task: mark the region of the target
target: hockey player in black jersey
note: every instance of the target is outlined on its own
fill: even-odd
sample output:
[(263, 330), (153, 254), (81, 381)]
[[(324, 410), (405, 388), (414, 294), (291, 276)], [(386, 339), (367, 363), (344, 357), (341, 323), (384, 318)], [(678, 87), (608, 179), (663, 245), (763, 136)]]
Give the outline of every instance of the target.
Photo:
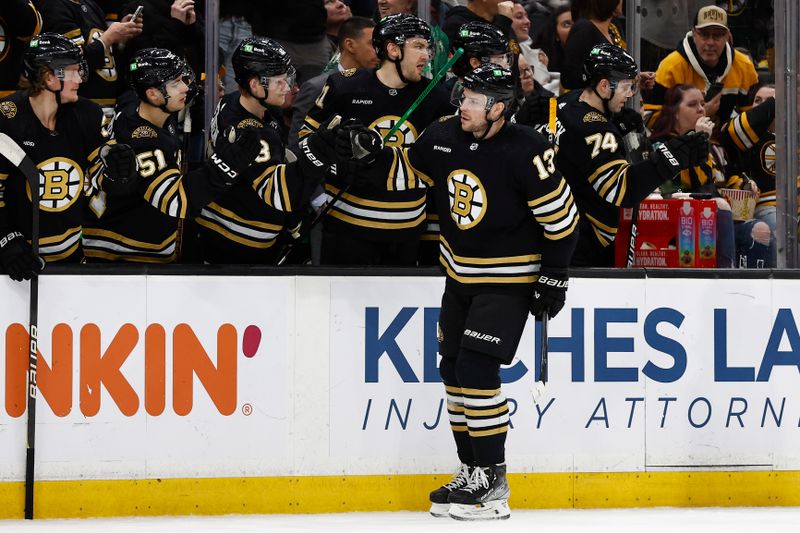
[(568, 281), (568, 264), (577, 239), (578, 214), (570, 189), (554, 165), (555, 151), (534, 129), (509, 123), (516, 99), (512, 71), (490, 63), (472, 71), (454, 88), (454, 102), (460, 108), (460, 116), (450, 116), (431, 125), (413, 145), (380, 150), (362, 149), (379, 143), (362, 141), (367, 132), (352, 133), (356, 158), (365, 151), (377, 159), (366, 174), (373, 183), (388, 183), (414, 189), (434, 186), (441, 224), (440, 263), (447, 276), (439, 321), (440, 372), (445, 388), (451, 426), (461, 464), (452, 481), (431, 493), (431, 514), (469, 520), (506, 518), (510, 515), (507, 500), (510, 493), (506, 479), (505, 440), (509, 422), (508, 405), (500, 387), (500, 364), (509, 364), (513, 359), (529, 313), (539, 318), (545, 311), (553, 318), (564, 306)]
[[(463, 49), (463, 53), (452, 66), (452, 73), (456, 75), (446, 81), (444, 85), (449, 90), (466, 74), (482, 64), (491, 63), (510, 68), (514, 60), (513, 55), (510, 50), (508, 38), (499, 27), (484, 21), (472, 21), (464, 24), (455, 35), (450, 49), (454, 52), (459, 49)], [(426, 200), (426, 225), (421, 239), (418, 256), (418, 266), (439, 265), (439, 227), (438, 210), (435, 202), (436, 192), (432, 189), (428, 189)], [(508, 22), (508, 31), (511, 32), (510, 19), (499, 14), (497, 19)]]
[[(213, 263), (251, 263), (274, 264), (281, 250), (276, 244), (278, 235), (285, 229), (291, 213), (299, 213), (316, 187), (321, 183), (332, 160), (333, 132), (325, 129), (304, 138), (297, 152), (287, 152), (281, 138), (276, 118), (269, 111), (269, 106), (281, 106), (294, 83), (294, 71), (288, 54), (277, 41), (253, 36), (241, 42), (233, 54), (232, 62), (239, 90), (226, 95), (219, 104), (212, 122), (211, 138), (230, 127), (240, 130), (251, 127), (258, 131), (261, 149), (254, 162), (234, 185), (215, 201), (203, 208), (196, 220), (200, 226), (204, 260)], [(309, 157), (309, 153), (326, 164), (318, 166)], [(329, 135), (329, 141), (320, 138)]]
[[(83, 260), (81, 237), (87, 196), (111, 185), (114, 180), (121, 182), (128, 178), (134, 163), (128, 147), (118, 146), (105, 148), (107, 141), (102, 134), (104, 115), (96, 104), (78, 96), (78, 89), (85, 77), (87, 67), (80, 49), (63, 35), (44, 33), (31, 40), (30, 46), (24, 57), (24, 89), (0, 101), (0, 130), (17, 142), (39, 169), (39, 255), (47, 262), (79, 262)], [(26, 176), (0, 156), (0, 265), (15, 280), (27, 279), (41, 268), (39, 258), (33, 256), (30, 244), (32, 204)], [(101, 148), (109, 165), (104, 167), (101, 156)]]
[[(431, 58), (430, 47), (431, 30), (424, 21), (410, 14), (396, 14), (381, 18), (373, 32), (373, 43), (381, 63), (377, 71), (362, 69), (331, 74), (299, 133), (300, 138), (316, 130), (322, 122), (335, 114), (341, 115), (343, 119), (357, 119), (384, 137), (425, 88), (427, 84), (421, 73)], [(345, 171), (327, 178), (325, 190), (329, 200), (355, 180), (333, 205), (324, 222), (322, 252), (322, 264), (415, 265), (420, 236), (425, 226), (425, 191), (406, 188), (400, 181), (389, 188), (360, 183)], [(452, 112), (447, 91), (437, 86), (426, 98), (387, 143), (391, 146), (410, 146), (429, 123)]]
[(140, 101), (119, 111), (113, 120), (112, 135), (117, 141), (130, 144), (135, 153), (138, 166), (138, 179), (132, 181), (127, 191), (95, 197), (91, 206), (98, 218), (85, 228), (83, 244), (88, 259), (92, 261), (122, 261), (156, 263), (170, 263), (176, 259), (179, 220), (198, 214), (202, 208), (229, 188), (255, 159), (261, 147), (255, 128), (246, 128), (235, 135), (231, 131), (217, 136), (213, 154), (203, 166), (184, 175), (181, 170), (182, 145), (170, 116), (184, 108), (189, 88), (184, 80), (185, 62), (173, 53), (164, 49), (152, 48), (139, 51), (133, 58), (129, 68), (131, 81)]
[(637, 91), (638, 68), (630, 55), (620, 48), (607, 43), (593, 47), (584, 63), (586, 88), (576, 95), (571, 93), (562, 97), (558, 105), (558, 125), (556, 135), (558, 152), (555, 165), (571, 186), (581, 217), (580, 239), (571, 264), (578, 266), (612, 267), (614, 255), (613, 244), (618, 226), (621, 207), (633, 207), (655, 190), (660, 184), (674, 177), (682, 170), (704, 162), (708, 154), (708, 138), (706, 134), (694, 132), (674, 137), (665, 143), (654, 143), (647, 160), (632, 164), (627, 159), (620, 128), (612, 118)]

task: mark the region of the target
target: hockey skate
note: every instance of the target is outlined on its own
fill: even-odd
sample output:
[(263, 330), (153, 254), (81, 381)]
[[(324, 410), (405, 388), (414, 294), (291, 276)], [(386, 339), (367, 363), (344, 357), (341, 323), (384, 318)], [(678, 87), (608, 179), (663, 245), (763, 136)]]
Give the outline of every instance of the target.
[(449, 517), (450, 504), (448, 500), (449, 495), (454, 491), (467, 485), (472, 469), (472, 467), (462, 463), (454, 474), (451, 481), (430, 493), (430, 499), (431, 503), (430, 514), (436, 517)]
[(506, 519), (510, 517), (510, 509), (507, 502), (510, 492), (506, 478), (506, 464), (500, 464), (487, 467), (474, 467), (465, 487), (453, 491), (449, 496), (448, 500), (450, 504), (449, 517), (459, 520), (483, 520)]

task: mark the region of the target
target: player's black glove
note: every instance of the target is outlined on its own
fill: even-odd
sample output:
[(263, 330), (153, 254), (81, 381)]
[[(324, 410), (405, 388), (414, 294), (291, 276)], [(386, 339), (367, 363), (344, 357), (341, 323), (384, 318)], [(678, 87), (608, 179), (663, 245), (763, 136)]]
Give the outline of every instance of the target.
[(631, 108), (622, 108), (620, 112), (616, 113), (612, 118), (612, 122), (619, 128), (623, 136), (631, 132), (642, 133), (644, 132), (644, 123), (641, 114)]
[(27, 280), (40, 272), (44, 266), (44, 263), (38, 256), (34, 255), (31, 247), (26, 241), (21, 233), (16, 231), (12, 231), (6, 235), (0, 237), (0, 264), (2, 264), (3, 269), (13, 280), (18, 281)]
[(208, 162), (215, 176), (221, 180), (224, 185), (230, 185), (234, 183), (241, 172), (245, 171), (254, 161), (261, 149), (260, 135), (256, 129), (251, 127), (237, 130), (231, 126), (223, 133), (218, 135), (214, 147), (214, 152)]
[(349, 160), (354, 162), (360, 166), (367, 166), (374, 162), (383, 149), (383, 142), (379, 134), (375, 131), (365, 126), (356, 119), (350, 119), (343, 124), (337, 131), (336, 143), (336, 155), (339, 160)]
[(305, 137), (300, 141), (298, 159), (300, 159), (303, 165), (309, 168), (314, 167), (324, 170), (329, 166), (336, 163), (336, 139), (341, 119), (340, 115), (334, 115), (320, 125), (317, 131)]
[(660, 177), (664, 180), (672, 179), (683, 169), (687, 169), (704, 163), (708, 158), (710, 147), (707, 133), (691, 131), (671, 138), (667, 141), (654, 143), (651, 150), (650, 159), (655, 164)]
[(550, 102), (551, 95), (548, 93), (534, 93), (525, 98), (518, 111), (516, 112), (515, 119), (518, 124), (533, 126), (549, 124)]
[(530, 313), (537, 318), (541, 318), (543, 312), (547, 312), (550, 318), (555, 317), (565, 304), (566, 296), (566, 292), (568, 288), (568, 270), (565, 268), (546, 268), (541, 271), (538, 279), (534, 286), (533, 296), (530, 305)]
[(135, 153), (129, 145), (125, 144), (115, 144), (111, 145), (104, 145), (100, 151), (100, 156), (105, 168), (102, 183), (102, 188), (107, 194), (116, 195), (123, 195), (132, 192), (138, 182), (137, 167)]

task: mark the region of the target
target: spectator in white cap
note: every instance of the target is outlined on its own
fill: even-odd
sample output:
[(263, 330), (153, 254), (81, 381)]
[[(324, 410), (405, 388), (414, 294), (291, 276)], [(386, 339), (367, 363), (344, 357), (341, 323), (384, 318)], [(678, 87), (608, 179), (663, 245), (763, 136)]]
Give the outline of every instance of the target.
[(692, 84), (705, 95), (705, 115), (712, 118), (717, 124), (729, 120), (734, 110), (738, 112), (747, 105), (747, 95), (750, 88), (759, 80), (753, 64), (749, 57), (733, 48), (725, 10), (715, 5), (700, 7), (695, 17), (694, 25), (674, 51), (661, 61), (656, 73), (656, 84), (645, 105), (648, 124), (653, 124), (662, 104), (665, 92), (677, 84)]

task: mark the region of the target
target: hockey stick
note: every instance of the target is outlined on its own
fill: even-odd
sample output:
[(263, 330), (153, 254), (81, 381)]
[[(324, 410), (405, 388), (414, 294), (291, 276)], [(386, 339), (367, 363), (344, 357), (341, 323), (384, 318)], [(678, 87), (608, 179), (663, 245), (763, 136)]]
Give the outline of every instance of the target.
[[(37, 392), (36, 375), (38, 359), (38, 273), (33, 273), (30, 280), (29, 307), (29, 353), (27, 419), (26, 466), (25, 471), (25, 504), (24, 517), (29, 520), (33, 519), (34, 509), (34, 476), (36, 401)], [(16, 142), (4, 133), (0, 133), (0, 153), (22, 172), (26, 178), (30, 187), (32, 208), (31, 245), (33, 254), (38, 257), (39, 245), (39, 173), (37, 167)]]
[[(181, 171), (181, 176), (186, 176), (189, 169), (189, 161), (190, 137), (192, 132), (191, 103), (185, 107), (183, 129)], [(181, 258), (184, 231), (186, 222), (184, 218), (178, 218), (176, 231), (175, 258), (176, 262), (180, 262)]]
[(531, 392), (535, 403), (540, 404), (544, 398), (546, 384), (548, 380), (548, 326), (549, 316), (546, 310), (542, 313), (541, 324), (540, 356), (539, 379), (532, 384)]
[[(423, 91), (394, 125), (383, 138), (383, 143), (392, 137), (407, 120), (407, 119), (446, 74), (452, 66), (464, 52), (463, 48), (458, 48), (453, 55), (441, 68), (430, 81)], [(306, 231), (308, 233), (324, 218), (349, 189), (352, 184), (348, 184), (340, 189), (322, 208), (311, 223)], [(292, 248), (293, 244), (298, 239), (293, 239), (282, 253), (276, 263), (277, 265), (281, 265), (287, 258)]]

